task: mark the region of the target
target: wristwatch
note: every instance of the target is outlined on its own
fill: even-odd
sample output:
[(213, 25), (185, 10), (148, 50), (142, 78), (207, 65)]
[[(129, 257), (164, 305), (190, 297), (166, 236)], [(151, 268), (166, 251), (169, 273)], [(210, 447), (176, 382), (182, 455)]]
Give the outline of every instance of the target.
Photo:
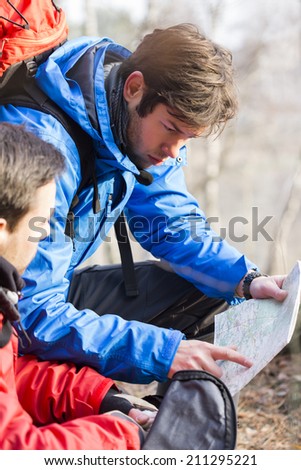
[(254, 269), (246, 275), (243, 281), (242, 288), (245, 299), (248, 300), (252, 299), (252, 295), (250, 293), (250, 287), (251, 283), (255, 278), (262, 277), (262, 276), (267, 277), (267, 275), (261, 273), (255, 269)]

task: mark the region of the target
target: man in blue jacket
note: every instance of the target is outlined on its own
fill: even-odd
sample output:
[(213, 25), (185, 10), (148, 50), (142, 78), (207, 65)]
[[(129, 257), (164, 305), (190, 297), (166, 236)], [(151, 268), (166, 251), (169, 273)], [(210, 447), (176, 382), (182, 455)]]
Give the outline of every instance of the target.
[[(148, 383), (154, 380), (164, 381), (180, 369), (204, 369), (220, 377), (222, 371), (215, 361), (224, 358), (248, 367), (251, 363), (231, 346), (221, 348), (204, 341), (212, 331), (213, 315), (229, 304), (234, 304), (249, 298), (273, 298), (282, 301), (287, 293), (281, 289), (284, 276), (263, 277), (255, 265), (211, 230), (196, 200), (186, 189), (182, 168), (186, 161), (186, 144), (190, 139), (218, 132), (236, 114), (236, 100), (233, 81), (231, 53), (202, 36), (194, 26), (182, 24), (147, 34), (133, 54), (108, 38), (82, 38), (67, 42), (52, 53), (38, 68), (35, 79), (40, 89), (87, 133), (93, 143), (94, 167), (94, 183), (77, 194), (81, 179), (81, 166), (78, 149), (75, 142), (62, 124), (54, 116), (26, 106), (1, 105), (0, 120), (24, 124), (43, 139), (52, 142), (65, 155), (67, 168), (58, 184), (52, 236), (40, 243), (37, 255), (25, 273), (26, 288), (20, 306), (23, 324), (32, 341), (26, 352), (35, 354), (44, 359), (57, 359), (90, 365), (105, 375), (120, 380), (135, 383)], [(75, 272), (76, 268), (93, 254), (107, 235), (122, 211), (126, 214), (130, 229), (143, 248), (165, 263), (166, 269), (152, 263), (136, 267), (140, 295), (128, 298), (122, 294), (120, 269), (89, 268)], [(72, 211), (73, 237), (65, 236), (66, 218), (75, 195), (77, 199)]]

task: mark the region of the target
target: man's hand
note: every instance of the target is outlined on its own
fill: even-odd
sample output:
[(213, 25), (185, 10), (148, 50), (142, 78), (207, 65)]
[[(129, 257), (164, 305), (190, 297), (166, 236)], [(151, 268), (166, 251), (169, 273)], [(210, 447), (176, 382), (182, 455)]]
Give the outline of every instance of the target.
[(267, 277), (262, 276), (254, 279), (253, 280), (250, 285), (250, 293), (253, 299), (259, 299), (272, 298), (280, 302), (285, 299), (287, 295), (287, 291), (283, 290), (282, 286), (286, 276), (280, 275), (275, 275)]
[[(257, 277), (252, 280), (249, 289), (249, 291), (253, 299), (263, 299), (272, 298), (278, 301), (283, 301), (287, 295), (287, 291), (282, 289), (283, 283), (287, 275), (275, 275), (273, 276), (263, 276)], [(241, 280), (236, 289), (236, 294), (241, 297), (243, 297), (243, 283), (246, 276), (244, 276)]]
[(235, 346), (227, 347), (221, 347), (213, 345), (213, 344), (197, 340), (183, 340), (180, 344), (168, 374), (169, 379), (174, 375), (174, 373), (180, 370), (204, 370), (218, 377), (222, 377), (222, 369), (217, 365), (215, 361), (220, 360), (228, 360), (249, 368), (254, 364), (251, 361), (236, 351)]
[(133, 419), (146, 431), (148, 431), (152, 425), (154, 421), (157, 414), (157, 411), (153, 411), (145, 410), (145, 411), (134, 408), (133, 408), (129, 411), (128, 416), (129, 416)]

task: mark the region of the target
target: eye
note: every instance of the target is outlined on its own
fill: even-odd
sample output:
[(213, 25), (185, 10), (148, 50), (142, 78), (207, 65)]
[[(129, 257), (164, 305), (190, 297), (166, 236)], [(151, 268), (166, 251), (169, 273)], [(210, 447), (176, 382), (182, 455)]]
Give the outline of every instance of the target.
[(169, 132), (173, 133), (177, 131), (173, 128), (168, 126), (169, 125), (163, 124), (164, 128)]

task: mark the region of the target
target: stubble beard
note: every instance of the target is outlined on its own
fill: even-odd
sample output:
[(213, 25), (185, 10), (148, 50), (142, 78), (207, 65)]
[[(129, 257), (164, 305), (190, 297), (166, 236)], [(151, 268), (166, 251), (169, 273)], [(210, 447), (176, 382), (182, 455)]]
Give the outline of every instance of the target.
[(127, 134), (127, 144), (126, 149), (127, 155), (130, 159), (136, 166), (140, 170), (148, 167), (151, 165), (146, 165), (143, 161), (143, 157), (139, 153), (141, 129), (141, 119), (138, 114), (136, 109), (129, 111), (129, 115), (128, 126), (126, 136)]

